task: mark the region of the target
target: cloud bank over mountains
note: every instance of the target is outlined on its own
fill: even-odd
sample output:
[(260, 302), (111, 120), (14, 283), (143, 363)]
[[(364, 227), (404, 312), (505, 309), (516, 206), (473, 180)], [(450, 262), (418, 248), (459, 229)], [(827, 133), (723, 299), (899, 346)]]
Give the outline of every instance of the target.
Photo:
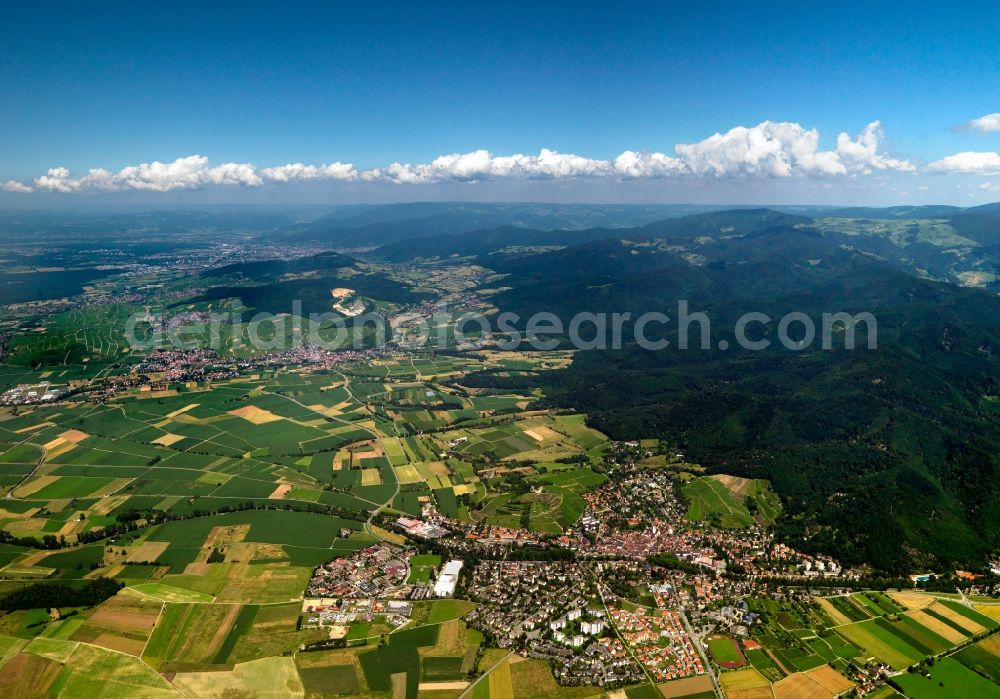
[[(486, 150), (440, 156), (425, 164), (395, 163), (382, 167), (358, 171), (351, 163), (336, 162), (318, 165), (296, 163), (267, 167), (235, 162), (212, 165), (204, 155), (190, 155), (165, 164), (157, 161), (124, 167), (116, 173), (99, 167), (77, 177), (64, 167), (55, 167), (29, 183), (10, 180), (0, 183), (0, 191), (23, 193), (38, 191), (62, 193), (138, 191), (163, 192), (223, 186), (258, 187), (269, 184), (324, 181), (393, 183), (398, 185), (515, 180), (613, 179), (620, 181), (674, 178), (810, 178), (863, 177), (879, 171), (918, 172), (917, 165), (883, 152), (884, 133), (879, 121), (872, 122), (855, 137), (840, 132), (833, 150), (820, 150), (820, 133), (796, 123), (766, 121), (752, 127), (738, 126), (695, 143), (678, 143), (673, 154), (627, 150), (610, 161), (543, 149), (536, 155), (496, 155)], [(927, 173), (1000, 175), (1000, 153), (967, 151), (943, 158), (918, 169)], [(1000, 114), (992, 114), (970, 122), (969, 127), (981, 131), (1000, 131)]]

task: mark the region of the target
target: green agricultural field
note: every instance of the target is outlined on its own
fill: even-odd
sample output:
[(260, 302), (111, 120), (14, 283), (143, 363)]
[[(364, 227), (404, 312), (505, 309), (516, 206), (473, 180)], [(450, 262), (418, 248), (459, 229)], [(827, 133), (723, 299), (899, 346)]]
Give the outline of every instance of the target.
[(752, 649), (745, 651), (746, 659), (749, 661), (752, 667), (760, 672), (768, 679), (772, 681), (777, 681), (781, 679), (783, 675), (763, 649)]
[(970, 646), (965, 647), (953, 656), (957, 660), (978, 673), (987, 677), (995, 683), (1000, 683), (1000, 638), (994, 635)]
[(912, 673), (904, 673), (894, 678), (895, 682), (902, 688), (906, 696), (915, 699), (953, 699), (957, 697), (973, 697), (987, 699), (1000, 697), (1000, 686), (979, 675), (953, 658), (945, 658), (937, 659), (929, 669), (929, 677)]
[(306, 691), (310, 693), (321, 694), (346, 695), (360, 694), (360, 685), (355, 667), (349, 664), (320, 667), (299, 668), (299, 675)]
[(218, 662), (220, 657), (228, 657), (233, 647), (226, 645), (228, 637), (238, 626), (244, 608), (239, 605), (185, 604), (167, 604), (164, 609), (159, 621), (143, 652), (143, 661), (163, 672), (187, 672), (205, 669)]
[(329, 557), (335, 543), (342, 550), (347, 542), (337, 539), (342, 528), (360, 530), (361, 524), (357, 522), (315, 513), (274, 510), (256, 510), (203, 517), (167, 523), (159, 526), (148, 536), (148, 541), (161, 541), (169, 543), (169, 547), (157, 560), (170, 562), (176, 573), (193, 560), (212, 529), (218, 526), (234, 526), (249, 525), (249, 529), (243, 540), (249, 542), (285, 545), (294, 565), (296, 560), (313, 559), (316, 555)]
[(167, 681), (137, 658), (89, 645), (79, 644), (73, 652), (56, 681), (62, 696), (73, 697), (102, 696), (111, 699), (130, 699), (134, 697), (175, 697), (176, 692)]
[(835, 628), (836, 632), (842, 635), (850, 643), (862, 649), (865, 653), (884, 661), (895, 669), (902, 669), (921, 659), (925, 655), (905, 641), (902, 637), (876, 624), (875, 620), (869, 620)]

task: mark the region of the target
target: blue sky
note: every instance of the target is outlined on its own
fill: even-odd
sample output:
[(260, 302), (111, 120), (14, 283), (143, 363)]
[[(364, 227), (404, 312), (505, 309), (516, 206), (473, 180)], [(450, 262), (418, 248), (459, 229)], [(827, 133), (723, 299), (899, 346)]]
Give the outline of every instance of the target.
[[(832, 3), (824, 9), (802, 3), (610, 4), (588, 9), (584, 3), (404, 4), (201, 3), (63, 4), (5, 8), (0, 57), (0, 183), (0, 205), (47, 205), (54, 201), (378, 201), (452, 198), (604, 201), (827, 202), (858, 203), (943, 202), (975, 204), (1000, 197), (1000, 118), (969, 129), (970, 121), (1000, 111), (1000, 16), (972, 3)], [(853, 140), (876, 120), (874, 155), (837, 149), (841, 131)], [(438, 156), (478, 152), (483, 155), (428, 167)], [(633, 159), (631, 170), (615, 159), (625, 152), (665, 156)], [(677, 144), (701, 144), (679, 159)], [(801, 128), (757, 129), (765, 121)], [(528, 157), (514, 162), (491, 160), (518, 154)], [(704, 142), (717, 133), (730, 136), (719, 143)], [(562, 155), (538, 158), (543, 148)], [(292, 163), (305, 168), (269, 171)], [(808, 145), (813, 128), (819, 143)]]

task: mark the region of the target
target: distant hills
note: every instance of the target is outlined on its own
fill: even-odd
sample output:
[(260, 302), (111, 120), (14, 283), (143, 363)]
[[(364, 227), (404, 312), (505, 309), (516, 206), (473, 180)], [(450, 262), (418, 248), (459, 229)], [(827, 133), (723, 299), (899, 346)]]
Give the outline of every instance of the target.
[(419, 302), (429, 296), (414, 291), (407, 285), (389, 278), (383, 274), (369, 270), (350, 257), (332, 252), (285, 261), (267, 260), (236, 263), (203, 272), (200, 276), (208, 287), (202, 293), (174, 304), (174, 306), (200, 304), (238, 297), (244, 305), (256, 311), (278, 314), (292, 312), (294, 302), (300, 303), (303, 315), (331, 313), (333, 300), (331, 290), (338, 287), (349, 288), (360, 296), (395, 303), (408, 303)]
[[(989, 205), (967, 209), (952, 207), (894, 207), (887, 209), (815, 209), (811, 215), (767, 209), (743, 209), (694, 213), (624, 228), (595, 227), (572, 230), (529, 229), (511, 226), (434, 235), (416, 235), (404, 240), (386, 241), (370, 253), (373, 257), (397, 262), (415, 258), (440, 259), (457, 256), (477, 258), (495, 265), (498, 253), (510, 248), (564, 247), (602, 240), (667, 241), (690, 258), (719, 256), (708, 248), (733, 248), (732, 240), (769, 231), (780, 236), (796, 231), (808, 231), (815, 239), (823, 239), (835, 247), (859, 252), (917, 277), (1000, 291), (1000, 206)], [(781, 248), (785, 242), (772, 236), (771, 244)], [(742, 254), (749, 248), (736, 244), (737, 253)], [(800, 236), (788, 238), (801, 246)]]

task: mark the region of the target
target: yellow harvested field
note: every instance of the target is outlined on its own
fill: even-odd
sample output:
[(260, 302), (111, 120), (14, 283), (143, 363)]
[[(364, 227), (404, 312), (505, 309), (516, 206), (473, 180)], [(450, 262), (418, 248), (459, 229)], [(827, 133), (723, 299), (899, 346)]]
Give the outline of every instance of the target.
[(922, 610), (916, 610), (906, 614), (920, 624), (943, 638), (947, 641), (953, 644), (957, 644), (963, 642), (967, 637), (954, 628)]
[(57, 476), (40, 476), (33, 479), (16, 489), (14, 493), (15, 497), (27, 497), (34, 493), (59, 480)]
[(929, 606), (935, 602), (935, 597), (923, 593), (909, 592), (888, 592), (887, 594), (894, 600), (903, 606), (909, 609), (923, 609)]
[(795, 673), (776, 683), (773, 688), (774, 699), (832, 699), (835, 694), (803, 673)]
[(373, 468), (361, 470), (361, 486), (382, 485), (382, 480), (380, 470)]
[(523, 429), (524, 434), (539, 442), (551, 441), (558, 441), (564, 437), (549, 427), (544, 425), (535, 425), (528, 429)]
[(314, 404), (307, 406), (312, 410), (328, 417), (337, 417), (343, 412), (335, 407), (330, 407), (319, 404)]
[(850, 624), (851, 620), (841, 612), (826, 598), (818, 598), (817, 600), (820, 606), (824, 611), (836, 625)]
[(929, 608), (935, 613), (950, 620), (959, 626), (969, 631), (969, 635), (976, 635), (985, 631), (985, 627), (970, 619), (954, 611), (942, 604), (937, 602)]
[(164, 446), (169, 446), (178, 442), (184, 439), (184, 436), (171, 433), (167, 433), (152, 441), (152, 443)]
[[(712, 681), (706, 674), (699, 676), (670, 681), (657, 686), (664, 699), (671, 699), (690, 696), (694, 694), (714, 692)], [(626, 694), (622, 691), (622, 695)]]
[(1000, 621), (1000, 605), (994, 604), (974, 604), (973, 609), (995, 620)]
[(474, 485), (466, 484), (459, 484), (453, 486), (453, 491), (456, 496), (459, 496), (476, 492), (476, 489)]
[(95, 504), (90, 507), (91, 514), (106, 515), (123, 503), (128, 499), (128, 496), (120, 495), (122, 496), (111, 496), (100, 499)]
[(46, 452), (52, 452), (62, 446), (66, 444), (73, 444), (59, 435), (42, 446)]
[(805, 673), (809, 678), (823, 686), (833, 694), (839, 694), (846, 691), (856, 684), (828, 665), (823, 665)]
[(271, 499), (284, 499), (293, 487), (291, 484), (279, 484), (275, 489), (268, 497)]
[(413, 465), (407, 464), (408, 465), (394, 467), (394, 471), (398, 482), (402, 485), (422, 482), (424, 479)]
[(70, 429), (60, 434), (60, 437), (75, 444), (88, 438), (90, 435), (82, 431), (74, 429)]
[(138, 562), (155, 561), (169, 546), (171, 542), (145, 541), (137, 547), (129, 551), (128, 555), (126, 556), (125, 561), (129, 563)]
[(227, 412), (233, 415), (240, 417), (256, 425), (282, 420), (283, 418), (271, 412), (251, 405)]
[(771, 686), (736, 690), (726, 690), (726, 695), (727, 699), (774, 699), (774, 695)]
[(743, 670), (724, 672), (720, 674), (720, 681), (727, 694), (734, 691), (753, 689), (764, 687), (770, 687), (770, 683), (761, 673), (754, 669), (749, 668)]
[(191, 403), (179, 409), (174, 411), (167, 414), (166, 417), (170, 418), (174, 418), (199, 406), (199, 403)]
[(38, 424), (22, 428), (15, 431), (16, 434), (22, 434), (26, 433), (35, 432), (44, 428), (52, 425), (54, 423), (48, 422), (44, 422)]
[(468, 681), (454, 681), (446, 682), (421, 682), (418, 686), (418, 691), (423, 692), (427, 691), (458, 690), (463, 690), (468, 687), (469, 683)]
[(514, 695), (509, 662), (505, 661), (489, 674), (489, 695), (490, 699), (513, 699)]

